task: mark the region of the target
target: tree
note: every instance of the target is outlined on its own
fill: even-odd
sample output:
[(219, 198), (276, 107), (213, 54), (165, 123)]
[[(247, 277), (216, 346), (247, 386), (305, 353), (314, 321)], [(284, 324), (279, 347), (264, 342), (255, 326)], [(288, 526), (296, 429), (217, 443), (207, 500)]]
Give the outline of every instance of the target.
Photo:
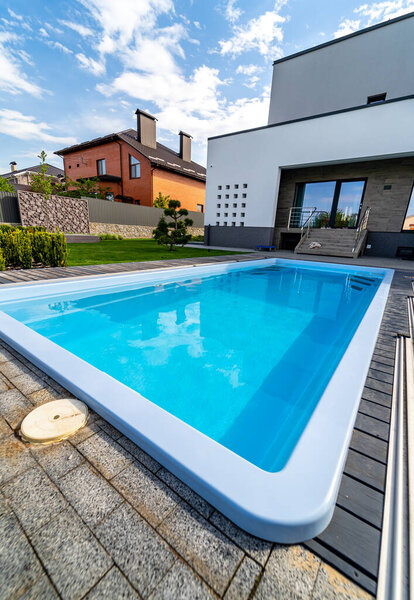
[[(156, 229), (153, 230), (153, 237), (157, 240), (158, 244), (167, 246), (171, 252), (175, 246), (179, 245), (183, 246), (189, 242), (192, 236), (187, 232), (187, 228), (193, 224), (192, 220), (188, 218), (182, 218), (189, 214), (186, 208), (181, 208), (181, 203), (177, 200), (169, 200), (168, 207), (164, 209), (164, 215), (160, 220)], [(170, 221), (166, 221), (165, 217), (169, 217)]]
[(165, 209), (168, 208), (168, 204), (170, 200), (171, 199), (169, 195), (167, 195), (163, 196), (161, 192), (159, 192), (158, 196), (154, 199), (153, 206), (159, 208)]
[(6, 179), (0, 176), (0, 191), (9, 192), (15, 193), (15, 189), (11, 183)]
[(81, 178), (75, 181), (67, 177), (64, 186), (64, 191), (61, 191), (61, 195), (77, 198), (86, 197), (95, 197), (103, 199), (106, 199), (106, 194), (112, 191), (110, 187), (101, 187), (99, 179), (96, 177), (91, 177), (89, 178)]
[(39, 173), (33, 174), (31, 176), (31, 186), (33, 191), (39, 193), (43, 196), (44, 204), (44, 212), (46, 216), (46, 228), (48, 232), (50, 229), (50, 220), (48, 206), (48, 202), (51, 196), (53, 190), (52, 179), (51, 175), (47, 175), (48, 166), (46, 160), (47, 154), (43, 149), (38, 157), (41, 165)]

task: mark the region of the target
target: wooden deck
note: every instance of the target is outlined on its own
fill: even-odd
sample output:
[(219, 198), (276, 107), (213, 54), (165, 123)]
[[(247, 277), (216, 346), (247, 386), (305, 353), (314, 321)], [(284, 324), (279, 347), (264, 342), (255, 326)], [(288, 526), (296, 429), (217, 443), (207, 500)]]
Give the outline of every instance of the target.
[[(387, 461), (389, 427), (392, 398), (395, 346), (396, 333), (402, 333), (409, 336), (408, 325), (407, 296), (412, 295), (411, 278), (413, 272), (395, 271), (391, 289), (362, 397), (333, 518), (327, 529), (318, 537), (305, 543), (304, 545), (368, 591), (375, 595), (377, 582)], [(250, 255), (235, 255), (137, 263), (121, 263), (108, 265), (1, 272), (0, 283), (20, 283), (39, 280), (163, 268), (249, 260), (260, 258), (274, 258), (267, 253)]]

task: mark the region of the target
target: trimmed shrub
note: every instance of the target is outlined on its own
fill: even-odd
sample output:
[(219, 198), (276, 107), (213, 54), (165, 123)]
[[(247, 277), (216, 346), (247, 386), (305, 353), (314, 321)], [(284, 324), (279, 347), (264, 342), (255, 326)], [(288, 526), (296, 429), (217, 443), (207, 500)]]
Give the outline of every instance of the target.
[(2, 270), (2, 260), (4, 263), (4, 267), (18, 267), (26, 269), (31, 268), (33, 263), (49, 266), (66, 266), (67, 262), (67, 249), (66, 240), (64, 234), (58, 231), (54, 233), (49, 233), (42, 227), (14, 227), (3, 225), (0, 228), (0, 270)]
[(0, 247), (0, 271), (4, 271), (6, 267), (6, 265), (3, 253)]

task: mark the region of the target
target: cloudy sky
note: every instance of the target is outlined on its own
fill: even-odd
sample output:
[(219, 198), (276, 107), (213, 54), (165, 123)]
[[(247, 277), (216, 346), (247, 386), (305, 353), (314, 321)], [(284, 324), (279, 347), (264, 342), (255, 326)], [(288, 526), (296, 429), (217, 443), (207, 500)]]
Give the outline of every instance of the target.
[(9, 171), (9, 161), (16, 160), (19, 168), (38, 163), (36, 156), (44, 148), (51, 163), (61, 166), (60, 158), (53, 156), (53, 151), (70, 144), (135, 126), (134, 110), (139, 107), (158, 117), (158, 140), (178, 150), (177, 132), (182, 129), (194, 135), (193, 158), (204, 164), (207, 136), (266, 124), (273, 60), (359, 29), (414, 10), (414, 0), (388, 0), (361, 4), (361, 0), (227, 0), (43, 0), (32, 2), (25, 0), (0, 0), (0, 173)]

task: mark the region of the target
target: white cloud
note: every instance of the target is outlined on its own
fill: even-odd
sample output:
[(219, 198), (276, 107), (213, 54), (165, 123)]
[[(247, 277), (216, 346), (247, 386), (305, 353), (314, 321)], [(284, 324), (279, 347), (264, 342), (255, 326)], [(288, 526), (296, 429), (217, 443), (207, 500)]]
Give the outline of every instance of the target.
[(24, 19), (23, 18), (22, 16), (17, 14), (14, 12), (9, 8), (8, 7), (8, 12), (11, 17), (16, 19), (20, 21)]
[(81, 67), (82, 68), (89, 71), (94, 75), (98, 76), (102, 75), (105, 71), (105, 65), (103, 62), (99, 62), (89, 57), (86, 57), (83, 53), (79, 53), (75, 55), (78, 60)]
[(49, 35), (47, 31), (43, 28), (41, 28), (40, 27), (39, 32), (41, 36), (46, 38), (50, 36)]
[(255, 74), (263, 71), (263, 67), (257, 66), (259, 65), (250, 64), (248, 65), (239, 65), (236, 70), (236, 74), (243, 74), (249, 76), (251, 76)]
[(243, 13), (243, 12), (240, 8), (236, 7), (236, 4), (237, 0), (228, 0), (224, 10), (224, 13), (227, 20), (231, 23), (235, 23), (240, 17)]
[(358, 18), (354, 19), (348, 18), (344, 18), (339, 25), (337, 30), (334, 35), (337, 38), (350, 33), (356, 30), (384, 21), (395, 18), (404, 14), (414, 11), (414, 0), (386, 0), (380, 2), (366, 3), (354, 9), (354, 13)]
[(0, 109), (0, 133), (19, 139), (26, 140), (34, 139), (39, 141), (60, 144), (71, 144), (76, 143), (76, 138), (72, 137), (57, 136), (50, 133), (51, 128), (46, 122), (36, 122), (36, 117), (25, 115), (18, 111), (7, 109)]
[(198, 21), (194, 21), (194, 23), (193, 23), (196, 28), (200, 30), (201, 30), (201, 26), (199, 22)]
[(58, 19), (59, 23), (71, 29), (76, 32), (83, 37), (93, 36), (94, 32), (89, 28), (79, 23), (76, 23), (64, 20)]
[(287, 1), (281, 0), (275, 4), (273, 11), (268, 11), (256, 18), (251, 20), (245, 25), (233, 25), (233, 34), (228, 40), (219, 40), (220, 54), (235, 56), (247, 51), (256, 50), (264, 56), (272, 55), (276, 58), (283, 54), (279, 45), (283, 40), (283, 33), (282, 24), (287, 20), (278, 13)]
[(11, 94), (17, 94), (25, 92), (37, 97), (40, 97), (43, 91), (39, 86), (29, 81), (25, 74), (21, 70), (21, 64), (16, 57), (16, 52), (12, 51), (8, 46), (9, 43), (18, 42), (18, 35), (8, 32), (0, 32), (0, 89)]
[(74, 52), (73, 51), (57, 41), (52, 41), (50, 40), (45, 43), (51, 48), (59, 50), (65, 54), (71, 54)]

